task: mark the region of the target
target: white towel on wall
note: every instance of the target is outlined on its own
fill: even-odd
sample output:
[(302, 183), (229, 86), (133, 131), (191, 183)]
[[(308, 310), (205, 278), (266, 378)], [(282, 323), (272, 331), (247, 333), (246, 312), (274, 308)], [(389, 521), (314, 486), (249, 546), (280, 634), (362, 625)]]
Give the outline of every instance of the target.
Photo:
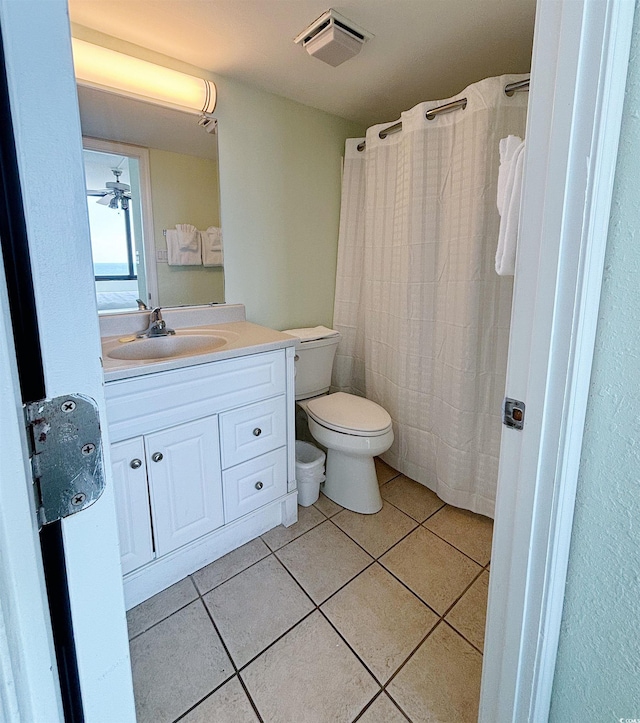
[(499, 146), (500, 156), (500, 164), (498, 178), (497, 205), (501, 218), (495, 264), (496, 272), (500, 275), (514, 275), (517, 245), (517, 239), (521, 197), (525, 142), (519, 137), (510, 135), (506, 138), (500, 140)]
[(223, 266), (222, 228), (210, 226), (206, 231), (201, 232), (202, 240), (202, 257), (203, 265), (207, 267), (212, 266)]
[(186, 265), (199, 265), (202, 263), (201, 254), (201, 239), (200, 232), (192, 224), (177, 224), (175, 229), (168, 229), (166, 235), (168, 255), (168, 264), (173, 266)]

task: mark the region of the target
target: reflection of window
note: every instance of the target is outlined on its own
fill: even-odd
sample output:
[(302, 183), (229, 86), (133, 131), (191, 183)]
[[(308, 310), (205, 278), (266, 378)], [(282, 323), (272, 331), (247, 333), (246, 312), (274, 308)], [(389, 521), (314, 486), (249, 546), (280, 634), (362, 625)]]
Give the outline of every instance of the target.
[(108, 205), (98, 204), (93, 196), (87, 196), (95, 280), (133, 280), (137, 279), (133, 236), (129, 208), (113, 208)]
[[(110, 312), (137, 309), (139, 298), (150, 305), (157, 305), (157, 285), (155, 273), (152, 212), (150, 198), (148, 151), (139, 147), (103, 140), (85, 138), (83, 151), (85, 172), (87, 204), (94, 269), (98, 312)], [(146, 259), (152, 259), (147, 270)]]
[(134, 250), (129, 209), (114, 210), (106, 206), (96, 204), (94, 199), (88, 196), (89, 210), (89, 216), (94, 264), (94, 272), (96, 280), (104, 280), (137, 279), (134, 260)]

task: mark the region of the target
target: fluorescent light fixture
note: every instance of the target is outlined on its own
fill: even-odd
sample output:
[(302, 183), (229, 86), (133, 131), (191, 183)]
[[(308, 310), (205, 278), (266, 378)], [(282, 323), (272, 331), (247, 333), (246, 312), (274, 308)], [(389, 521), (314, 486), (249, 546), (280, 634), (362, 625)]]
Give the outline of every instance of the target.
[(216, 104), (216, 85), (211, 81), (189, 75), (74, 38), (72, 42), (76, 79), (79, 84), (102, 89), (154, 103), (207, 116), (214, 112)]

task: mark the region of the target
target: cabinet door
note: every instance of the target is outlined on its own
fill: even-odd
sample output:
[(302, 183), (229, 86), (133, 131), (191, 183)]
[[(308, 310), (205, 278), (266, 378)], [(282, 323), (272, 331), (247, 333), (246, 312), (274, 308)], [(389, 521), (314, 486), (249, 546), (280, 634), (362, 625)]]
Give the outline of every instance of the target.
[(154, 524), (154, 537), (158, 556), (163, 555), (201, 536), (222, 525), (224, 520), (223, 512), (217, 417), (212, 416), (170, 428), (145, 437), (148, 472)]
[(122, 572), (125, 574), (152, 560), (154, 555), (145, 459), (145, 451), (142, 436), (111, 445), (111, 455), (119, 535)]

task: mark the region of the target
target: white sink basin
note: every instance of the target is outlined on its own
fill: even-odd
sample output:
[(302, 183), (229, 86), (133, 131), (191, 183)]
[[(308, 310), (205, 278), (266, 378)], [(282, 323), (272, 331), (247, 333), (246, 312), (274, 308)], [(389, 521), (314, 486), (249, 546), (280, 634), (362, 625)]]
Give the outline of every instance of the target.
[(238, 335), (229, 332), (215, 333), (182, 333), (178, 331), (175, 335), (138, 339), (129, 342), (112, 344), (106, 352), (106, 356), (112, 359), (135, 361), (144, 361), (176, 358), (210, 353), (221, 349)]

